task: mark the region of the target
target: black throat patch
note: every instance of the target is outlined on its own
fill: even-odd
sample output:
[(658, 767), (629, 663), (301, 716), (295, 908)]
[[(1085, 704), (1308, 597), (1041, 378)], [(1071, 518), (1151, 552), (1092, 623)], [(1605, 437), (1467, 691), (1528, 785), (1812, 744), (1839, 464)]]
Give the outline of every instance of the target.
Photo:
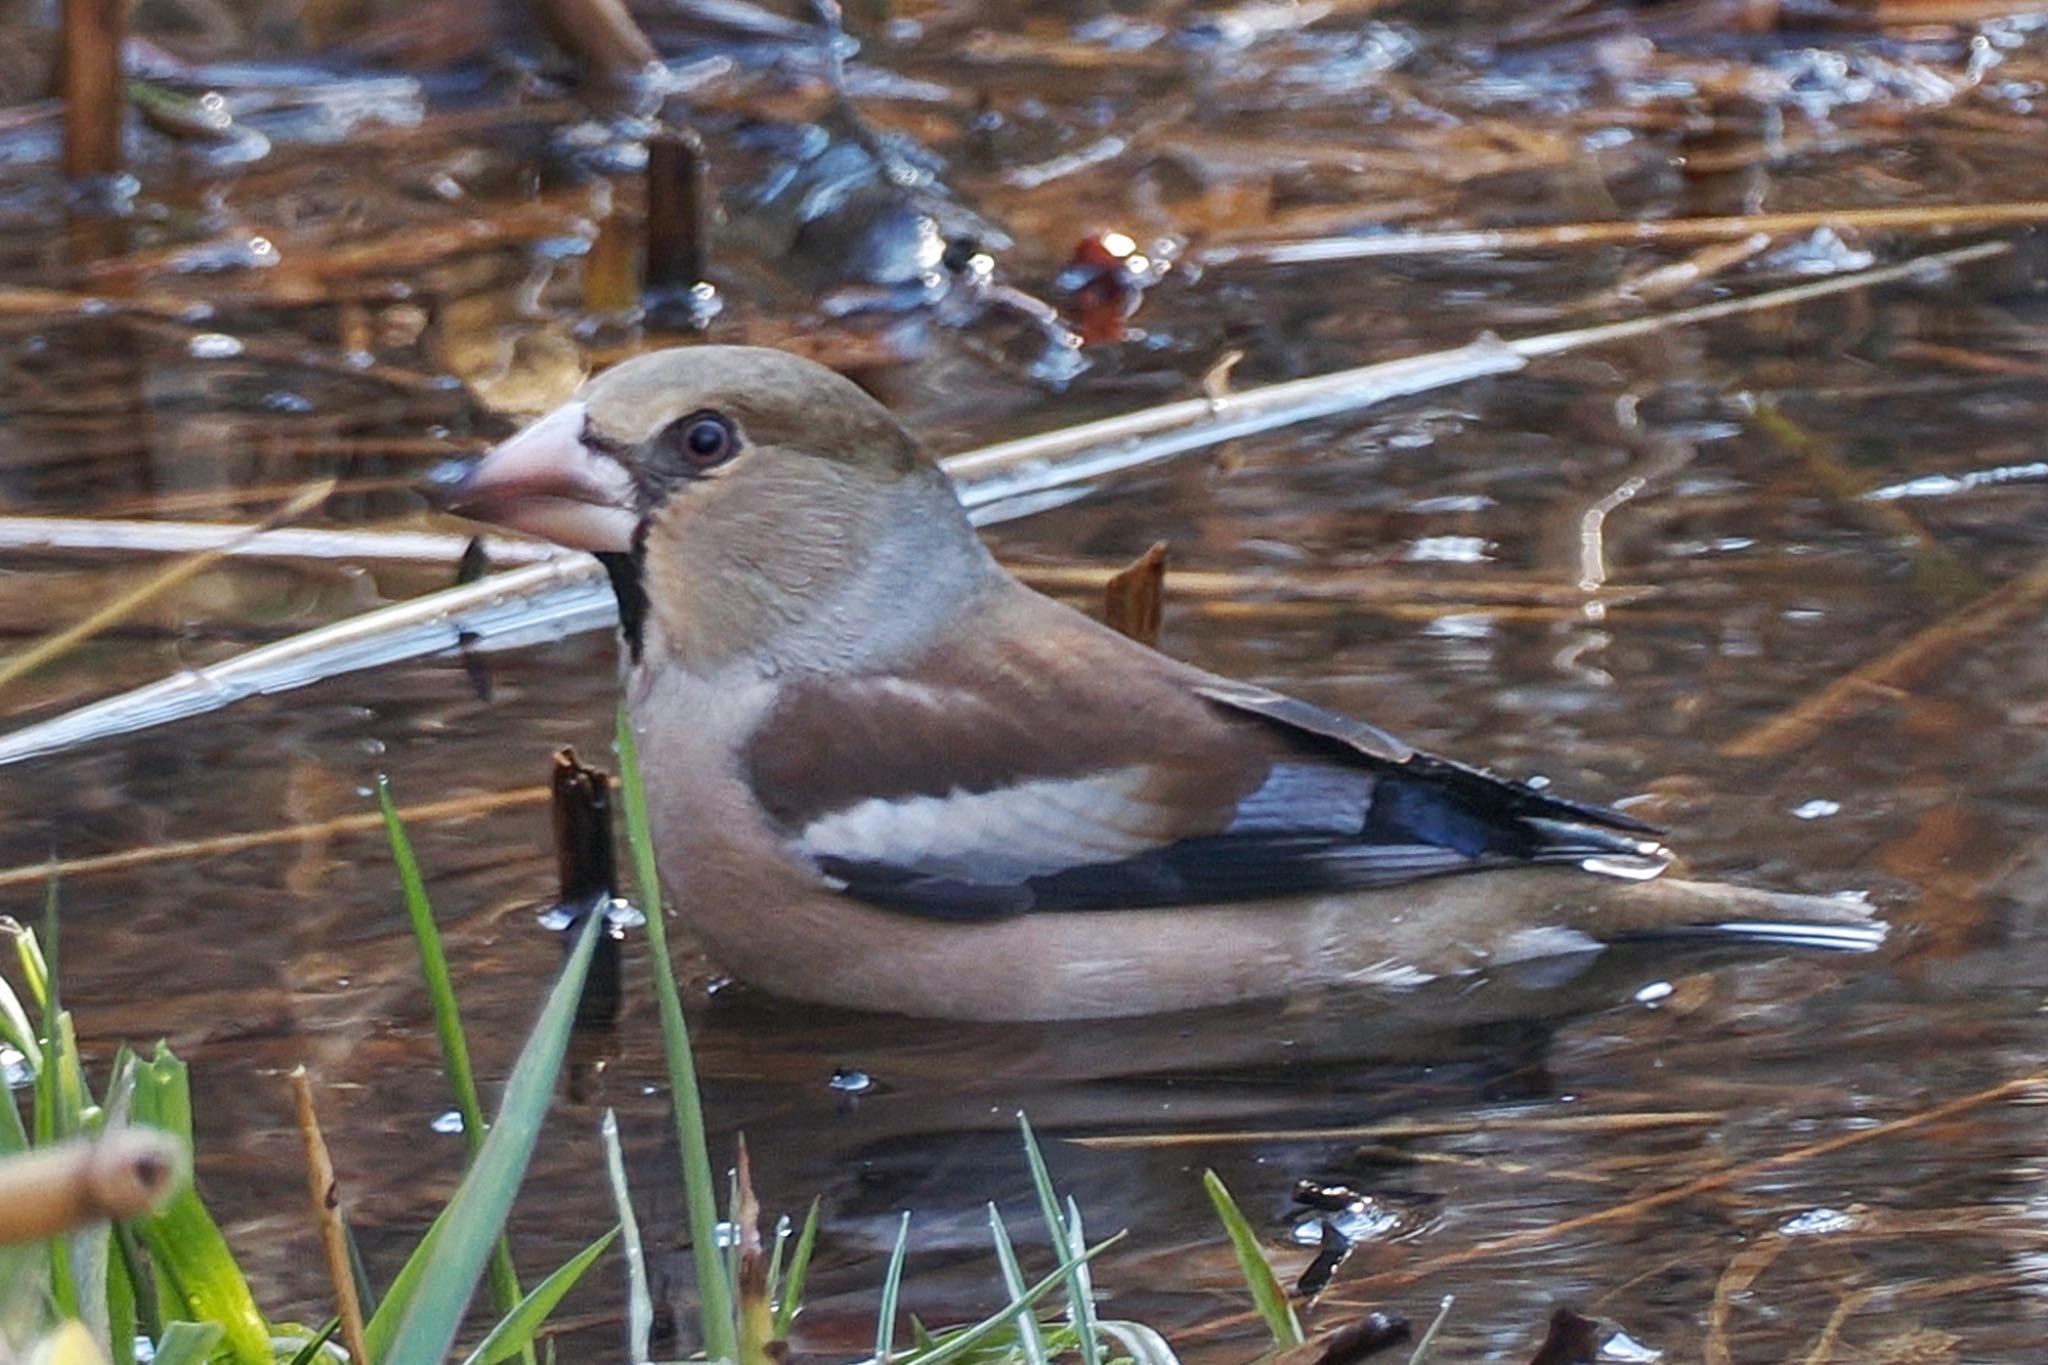
[(630, 662), (636, 665), (641, 661), (648, 603), (644, 587), (642, 537), (636, 534), (631, 552), (597, 552), (596, 557), (605, 569), (617, 602), (621, 633), (627, 648)]

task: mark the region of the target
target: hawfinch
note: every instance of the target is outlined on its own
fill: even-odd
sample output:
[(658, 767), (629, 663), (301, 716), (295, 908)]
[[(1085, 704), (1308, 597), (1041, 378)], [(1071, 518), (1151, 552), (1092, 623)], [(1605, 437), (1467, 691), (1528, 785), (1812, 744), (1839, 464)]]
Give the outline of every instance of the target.
[(1210, 1006), (1336, 985), (1392, 986), (1650, 936), (1868, 947), (1878, 933), (1863, 904), (1656, 877), (1670, 859), (1651, 828), (1620, 812), (1579, 803), (1416, 750), (1372, 725), (1172, 660), (1024, 587), (995, 562), (963, 512), (949, 478), (878, 402), (827, 368), (774, 350), (701, 345), (642, 355), (593, 378), (574, 399), (481, 457), (445, 498), (453, 510), (599, 555), (621, 599), (623, 678), (671, 902), (714, 961), (751, 985), (801, 1000), (935, 1017), (1014, 1020), (1129, 1015)]

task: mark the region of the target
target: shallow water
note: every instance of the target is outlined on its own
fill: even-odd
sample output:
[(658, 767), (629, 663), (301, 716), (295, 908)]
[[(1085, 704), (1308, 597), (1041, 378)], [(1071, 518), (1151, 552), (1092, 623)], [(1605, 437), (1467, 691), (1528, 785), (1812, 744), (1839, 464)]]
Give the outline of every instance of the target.
[[(1205, 665), (1367, 716), (1419, 744), (1650, 813), (1702, 873), (1797, 890), (1868, 892), (1899, 928), (1877, 959), (1608, 964), (1563, 991), (1510, 982), (1398, 1001), (1315, 1000), (1233, 1015), (1053, 1028), (966, 1028), (823, 1014), (761, 999), (689, 958), (690, 1006), (720, 1146), (744, 1128), (767, 1209), (824, 1199), (824, 1237), (799, 1350), (862, 1355), (897, 1210), (916, 1211), (906, 1306), (932, 1324), (995, 1306), (983, 1201), (1029, 1214), (1014, 1112), (1027, 1109), (1095, 1230), (1133, 1230), (1096, 1270), (1110, 1312), (1153, 1322), (1197, 1359), (1244, 1360), (1262, 1347), (1197, 1179), (1213, 1165), (1264, 1228), (1284, 1279), (1305, 1265), (1287, 1195), (1299, 1177), (1347, 1182), (1393, 1215), (1344, 1267), (1313, 1321), (1372, 1305), (1424, 1322), (1455, 1293), (1437, 1359), (1526, 1360), (1553, 1302), (1598, 1310), (1674, 1359), (2031, 1359), (2043, 1334), (2044, 1144), (2037, 1089), (1806, 1154), (2037, 1070), (2048, 1041), (2048, 711), (2040, 594), (1938, 644), (1915, 675), (1855, 692), (1795, 743), (1759, 759), (1729, 745), (2048, 560), (2043, 481), (1991, 479), (1876, 503), (1854, 492), (2043, 461), (2048, 337), (2037, 247), (2010, 229), (2011, 256), (1933, 280), (1669, 332), (1163, 465), (989, 534), (1015, 565), (1118, 564), (1160, 538), (1172, 547), (1165, 648)], [(955, 329), (915, 310), (799, 322), (851, 252), (742, 201), (791, 156), (790, 123), (826, 113), (811, 44), (656, 26), (729, 198), (713, 339), (792, 339), (855, 366), (941, 452), (1183, 395), (1229, 349), (1239, 385), (1759, 289), (1925, 248), (1923, 236), (1795, 234), (1647, 306), (1619, 290), (1696, 249), (1588, 247), (1281, 267), (1187, 265), (1202, 244), (1391, 224), (1434, 227), (2038, 198), (2045, 38), (2026, 23), (1725, 36), (1700, 7), (1593, 10), (1544, 30), (1515, 8), (1340, 5), (1313, 26), (1288, 6), (901, 6), (849, 72), (863, 114), (939, 154), (956, 197), (1017, 241), (996, 255), (1009, 283), (1042, 295), (1085, 233), (1181, 238), (1181, 261), (1063, 391), (1047, 383), (1041, 332), (983, 319)], [(246, 116), (272, 150), (246, 165), (137, 134), (138, 212), (122, 229), (63, 229), (43, 124), (0, 130), (0, 512), (235, 519), (321, 473), (345, 479), (328, 524), (410, 528), (428, 519), (406, 484), (640, 335), (609, 301), (619, 228), (593, 228), (606, 186), (631, 205), (635, 133), (467, 66)], [(31, 913), (44, 858), (137, 857), (65, 875), (63, 975), (89, 1049), (166, 1035), (193, 1066), (203, 1188), (273, 1307), (324, 1317), (284, 1072), (308, 1064), (372, 1272), (387, 1276), (460, 1170), (411, 945), (379, 836), (323, 823), (364, 813), (376, 773), (413, 804), (530, 788), (561, 744), (605, 756), (614, 694), (610, 641), (590, 636), (488, 658), (489, 701), (455, 658), (361, 674), (6, 771), (0, 794), (1, 911)], [(449, 581), (454, 566), (280, 563), (211, 572), (3, 699), (22, 721)], [(470, 815), (414, 822), (483, 1075), (502, 1076), (561, 950), (534, 922), (554, 879), (543, 806), (517, 794)], [(685, 1266), (653, 1011), (636, 995), (614, 1038), (586, 1040), (515, 1223), (523, 1265), (548, 1267), (611, 1223), (594, 1137), (603, 1107), (619, 1109), (650, 1243)], [(0, 633), (26, 641), (141, 579), (151, 560), (0, 557)], [(620, 1288), (608, 1267), (569, 1306), (586, 1353), (615, 1349)], [(264, 30), (191, 58), (311, 61)], [(1806, 455), (1768, 434), (1745, 394), (1767, 399), (1812, 439)], [(1669, 1201), (1633, 1200), (1786, 1152), (1794, 1158)], [(1300, 1135), (1400, 1121), (1437, 1126), (1417, 1135)], [(1067, 1139), (1184, 1134), (1184, 1145), (1084, 1146)], [(1604, 1219), (1489, 1250), (1492, 1240), (1609, 1210)], [(186, 842), (274, 829), (276, 839), (222, 852)], [(1481, 1123), (1616, 1115), (1590, 1129)]]

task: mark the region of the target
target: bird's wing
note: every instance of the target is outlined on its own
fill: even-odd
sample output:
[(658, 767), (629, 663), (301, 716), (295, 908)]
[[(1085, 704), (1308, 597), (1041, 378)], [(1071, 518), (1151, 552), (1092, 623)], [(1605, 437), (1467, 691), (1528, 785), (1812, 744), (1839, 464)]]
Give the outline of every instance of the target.
[(787, 681), (744, 754), (744, 776), (794, 852), (850, 897), (930, 917), (976, 920), (1040, 911), (1159, 907), (1340, 891), (1523, 862), (1631, 862), (1647, 873), (1663, 866), (1650, 829), (1613, 811), (1575, 804), (1411, 749), (1378, 729), (1274, 692), (1205, 675), (1109, 634), (1063, 624), (1057, 634), (996, 633), (993, 644), (941, 646), (912, 673)]

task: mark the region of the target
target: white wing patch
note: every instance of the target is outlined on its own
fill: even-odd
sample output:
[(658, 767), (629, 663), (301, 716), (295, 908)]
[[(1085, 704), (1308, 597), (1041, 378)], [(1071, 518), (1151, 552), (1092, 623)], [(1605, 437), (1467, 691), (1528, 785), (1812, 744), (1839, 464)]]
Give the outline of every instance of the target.
[(1038, 779), (987, 792), (867, 800), (809, 823), (796, 838), (796, 851), (812, 860), (825, 858), (917, 868), (925, 874), (983, 883), (1012, 883), (1082, 865), (1116, 861), (1159, 847), (1160, 839), (1146, 830), (1156, 812), (1140, 795), (1153, 773), (1141, 765), (1109, 770), (1082, 778)]

